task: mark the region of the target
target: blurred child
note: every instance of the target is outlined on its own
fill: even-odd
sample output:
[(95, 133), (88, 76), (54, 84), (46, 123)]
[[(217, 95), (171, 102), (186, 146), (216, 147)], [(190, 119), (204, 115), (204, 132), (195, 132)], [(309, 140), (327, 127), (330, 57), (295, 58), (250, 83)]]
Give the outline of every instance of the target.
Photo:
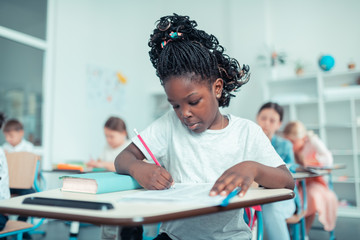
[[(115, 166), (118, 173), (131, 175), (146, 189), (160, 190), (169, 188), (174, 183), (215, 183), (208, 195), (213, 196), (219, 195), (226, 196), (237, 187), (241, 188), (239, 196), (244, 196), (254, 180), (266, 188), (294, 188), (294, 181), (283, 161), (276, 152), (259, 126), (248, 120), (231, 115), (223, 115), (218, 108), (228, 106), (233, 93), (250, 79), (249, 66), (240, 67), (239, 63), (225, 54), (216, 37), (196, 28), (198, 23), (188, 17), (175, 14), (161, 18), (150, 37), (149, 44), (151, 49), (149, 53), (151, 60), (169, 101), (173, 108), (140, 133), (145, 142), (159, 161), (161, 166), (144, 162), (143, 158), (152, 159), (137, 137), (132, 138), (132, 143), (115, 159)], [(160, 234), (154, 239), (250, 239), (252, 234), (243, 217), (243, 208), (219, 213), (165, 222), (161, 224)]]
[[(10, 198), (9, 183), (9, 179), (7, 162), (6, 157), (2, 148), (0, 148), (0, 201), (4, 199), (6, 199)], [(8, 222), (8, 218), (6, 215), (0, 214), (0, 232), (5, 227), (7, 220)], [(0, 112), (0, 130), (1, 128), (3, 123), (5, 118), (4, 119), (4, 114)]]
[(34, 150), (34, 145), (30, 142), (24, 139), (24, 130), (23, 126), (20, 121), (19, 121), (15, 119), (10, 119), (5, 123), (3, 131), (6, 141), (3, 145), (3, 148), (6, 153), (19, 152), (33, 152)]
[(128, 139), (128, 135), (125, 123), (121, 118), (115, 117), (110, 117), (106, 122), (104, 126), (104, 132), (106, 139), (107, 145), (105, 146), (101, 156), (97, 161), (92, 160), (87, 163), (87, 166), (91, 168), (105, 168), (110, 171), (115, 171), (114, 162), (117, 155), (132, 142)]
[[(333, 158), (331, 153), (317, 135), (310, 131), (308, 132), (303, 124), (298, 121), (293, 122), (289, 122), (284, 129), (284, 137), (290, 140), (293, 144), (293, 149), (297, 163), (303, 166), (331, 166), (333, 163)], [(323, 224), (326, 231), (330, 231), (335, 228), (338, 203), (335, 193), (329, 189), (325, 180), (321, 177), (314, 178), (310, 178), (306, 180), (307, 200), (308, 203), (306, 215), (306, 229), (308, 233), (315, 218), (315, 214), (318, 213), (319, 217), (319, 221)]]
[[(3, 131), (5, 138), (7, 142), (3, 144), (3, 148), (6, 153), (21, 152), (34, 152), (34, 145), (30, 142), (24, 139), (24, 130), (23, 126), (20, 121), (14, 119), (10, 119), (5, 123)], [(20, 189), (10, 188), (11, 195), (24, 195), (34, 193), (36, 192), (33, 188), (27, 189)], [(19, 216), (18, 219), (20, 221), (27, 221), (28, 217), (26, 216)], [(24, 233), (24, 239), (31, 239), (30, 233)]]
[[(105, 146), (101, 156), (98, 160), (91, 160), (87, 163), (87, 167), (92, 168), (104, 168), (110, 171), (115, 171), (114, 162), (117, 155), (132, 142), (128, 139), (128, 135), (125, 122), (121, 118), (117, 117), (109, 117), (105, 123), (104, 128), (104, 132), (106, 139), (107, 144)], [(132, 235), (132, 232), (140, 231), (138, 227), (122, 227), (102, 225), (101, 228), (101, 239), (105, 240), (126, 239), (130, 239), (122, 236)], [(142, 228), (140, 229), (141, 233), (139, 234), (141, 237)]]
[[(261, 106), (257, 115), (257, 122), (270, 140), (272, 145), (283, 160), (290, 169), (296, 168), (292, 144), (291, 142), (275, 134), (280, 128), (283, 118), (283, 108), (276, 103), (268, 102)], [(265, 231), (269, 239), (286, 240), (291, 240), (287, 226), (286, 219), (292, 216), (295, 211), (295, 203), (293, 199), (289, 200), (276, 202), (268, 204), (262, 205), (263, 215), (263, 219)]]

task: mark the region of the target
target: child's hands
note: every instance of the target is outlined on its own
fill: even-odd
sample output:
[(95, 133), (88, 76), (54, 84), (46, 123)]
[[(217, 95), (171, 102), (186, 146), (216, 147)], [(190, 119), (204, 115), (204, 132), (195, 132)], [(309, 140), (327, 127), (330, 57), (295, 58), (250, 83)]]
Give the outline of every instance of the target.
[(131, 175), (138, 181), (138, 183), (146, 189), (153, 190), (161, 190), (170, 188), (173, 184), (173, 180), (172, 177), (168, 171), (164, 168), (154, 164), (150, 164), (142, 161), (139, 161), (133, 169), (135, 170), (131, 171)]
[(86, 166), (89, 168), (94, 168), (99, 167), (100, 163), (101, 163), (100, 160), (94, 161), (96, 160), (91, 159), (90, 161), (86, 163)]
[(246, 161), (235, 165), (224, 172), (220, 177), (215, 183), (210, 192), (210, 196), (214, 196), (219, 195), (225, 196), (232, 192), (236, 187), (240, 187), (242, 189), (239, 193), (240, 197), (244, 196), (247, 191), (253, 182), (256, 175), (256, 165), (250, 161)]

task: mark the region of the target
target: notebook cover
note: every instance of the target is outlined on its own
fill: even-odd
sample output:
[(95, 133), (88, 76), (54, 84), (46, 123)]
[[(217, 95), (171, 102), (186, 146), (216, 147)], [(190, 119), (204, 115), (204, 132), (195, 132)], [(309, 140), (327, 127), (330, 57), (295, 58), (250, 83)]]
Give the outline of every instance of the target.
[[(97, 185), (97, 189), (96, 194), (105, 193), (120, 191), (130, 190), (142, 188), (134, 178), (128, 175), (124, 175), (113, 172), (95, 172), (93, 173), (75, 174), (62, 176), (60, 179), (71, 178), (75, 178), (78, 183), (81, 178), (85, 180), (80, 182), (84, 184), (84, 191), (73, 190), (75, 192), (87, 192), (92, 193), (87, 191), (89, 179), (96, 181)], [(63, 191), (71, 191), (71, 189), (67, 189)]]

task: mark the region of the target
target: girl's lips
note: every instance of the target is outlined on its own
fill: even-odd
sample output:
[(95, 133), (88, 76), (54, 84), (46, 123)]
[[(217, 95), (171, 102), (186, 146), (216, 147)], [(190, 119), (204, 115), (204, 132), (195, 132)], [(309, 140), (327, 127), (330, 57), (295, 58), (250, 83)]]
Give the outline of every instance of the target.
[(189, 124), (184, 124), (189, 128), (187, 129), (194, 130), (199, 126), (199, 123), (193, 123)]

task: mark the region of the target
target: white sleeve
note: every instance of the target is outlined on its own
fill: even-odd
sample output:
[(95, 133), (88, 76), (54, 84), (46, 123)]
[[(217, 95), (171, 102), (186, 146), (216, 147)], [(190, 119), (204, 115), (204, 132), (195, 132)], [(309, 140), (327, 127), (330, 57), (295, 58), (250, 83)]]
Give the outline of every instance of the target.
[[(140, 136), (141, 136), (143, 140), (154, 155), (161, 163), (160, 159), (166, 155), (167, 150), (169, 142), (168, 134), (170, 130), (170, 123), (171, 119), (170, 112), (168, 112), (154, 122), (150, 125), (144, 130), (140, 132)], [(153, 162), (151, 157), (137, 136), (134, 136), (131, 140), (140, 150), (149, 161)]]

